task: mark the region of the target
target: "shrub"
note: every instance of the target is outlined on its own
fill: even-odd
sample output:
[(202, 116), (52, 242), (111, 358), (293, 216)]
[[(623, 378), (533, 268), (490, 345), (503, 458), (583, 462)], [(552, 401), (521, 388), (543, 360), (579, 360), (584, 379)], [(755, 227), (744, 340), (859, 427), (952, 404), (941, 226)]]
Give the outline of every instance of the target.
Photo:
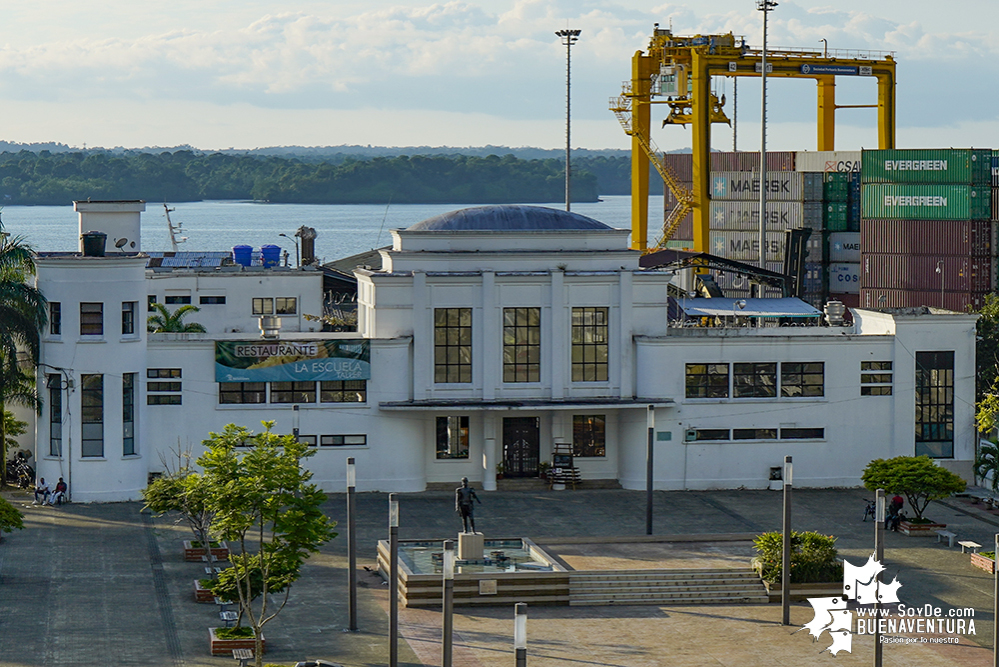
[(0, 538), (3, 532), (11, 532), (15, 529), (19, 530), (23, 529), (23, 513), (5, 499), (0, 498)]
[(965, 491), (966, 483), (958, 475), (938, 465), (927, 456), (901, 456), (890, 459), (877, 459), (870, 462), (864, 470), (862, 477), (865, 487), (869, 490), (874, 491), (880, 488), (890, 493), (898, 493), (904, 495), (917, 520), (922, 520), (925, 509), (930, 501), (947, 497)]
[[(843, 574), (843, 565), (837, 558), (838, 553), (834, 545), (837, 538), (812, 531), (805, 532), (791, 531), (791, 583), (807, 583), (841, 581)], [(769, 583), (780, 583), (782, 575), (783, 534), (779, 531), (772, 531), (757, 536), (754, 541), (754, 547), (758, 555), (753, 560), (754, 565), (759, 569), (761, 577)]]

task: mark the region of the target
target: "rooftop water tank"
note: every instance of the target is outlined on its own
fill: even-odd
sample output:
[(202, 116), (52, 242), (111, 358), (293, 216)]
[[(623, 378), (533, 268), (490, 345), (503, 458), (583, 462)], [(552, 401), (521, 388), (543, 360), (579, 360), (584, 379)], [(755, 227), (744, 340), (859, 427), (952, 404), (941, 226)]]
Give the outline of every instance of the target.
[(280, 256), (281, 250), (280, 246), (270, 244), (261, 246), (260, 250), (263, 260), (263, 266), (266, 268), (270, 268), (278, 265), (280, 261)]
[(252, 247), (248, 245), (237, 245), (232, 248), (233, 261), (237, 264), (246, 267), (250, 267), (252, 260)]
[(84, 256), (93, 257), (101, 257), (105, 256), (105, 249), (107, 236), (104, 232), (96, 231), (89, 231), (81, 234), (82, 250)]

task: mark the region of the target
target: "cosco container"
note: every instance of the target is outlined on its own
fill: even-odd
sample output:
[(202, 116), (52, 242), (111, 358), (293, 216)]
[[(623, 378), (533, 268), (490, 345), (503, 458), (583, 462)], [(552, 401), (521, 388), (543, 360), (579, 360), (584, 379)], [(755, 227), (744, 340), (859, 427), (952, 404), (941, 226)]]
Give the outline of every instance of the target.
[(848, 263), (830, 263), (828, 269), (828, 285), (830, 291), (845, 293), (859, 293), (860, 281), (860, 263), (856, 262)]
[(919, 291), (935, 290), (966, 292), (989, 291), (992, 287), (992, 261), (990, 257), (972, 257), (887, 254), (864, 254), (862, 260), (861, 283), (866, 288), (904, 289)]
[(865, 183), (862, 192), (862, 217), (866, 219), (947, 220), (988, 220), (991, 216), (991, 193), (989, 187), (975, 187), (963, 185), (915, 184), (873, 184)]
[(861, 236), (859, 232), (837, 232), (829, 234), (827, 245), (828, 249), (829, 262), (861, 262)]
[(993, 223), (989, 221), (890, 220), (871, 219), (861, 221), (860, 250), (865, 254), (887, 254), (975, 256), (989, 256), (993, 254)]
[[(709, 209), (711, 229), (756, 231), (760, 226), (759, 201), (712, 201)], [(769, 231), (778, 231), (803, 227), (804, 213), (804, 205), (800, 202), (771, 202), (767, 201), (767, 226)]]
[(802, 172), (861, 172), (861, 151), (798, 151), (795, 157), (795, 170)]
[(863, 183), (930, 183), (941, 184), (986, 185), (991, 183), (991, 150), (985, 149), (886, 149), (886, 150), (863, 150), (861, 171)]
[(984, 302), (987, 292), (959, 292), (921, 291), (894, 289), (876, 289), (862, 288), (860, 296), (860, 307), (873, 309), (886, 308), (906, 308), (926, 306), (960, 312), (964, 312), (969, 308), (976, 310), (980, 309)]
[[(721, 171), (711, 173), (711, 199), (717, 200), (760, 201), (760, 175), (758, 171), (751, 172), (739, 171)], [(768, 201), (804, 201), (804, 183), (803, 174), (791, 171), (776, 171), (767, 173), (766, 188)]]

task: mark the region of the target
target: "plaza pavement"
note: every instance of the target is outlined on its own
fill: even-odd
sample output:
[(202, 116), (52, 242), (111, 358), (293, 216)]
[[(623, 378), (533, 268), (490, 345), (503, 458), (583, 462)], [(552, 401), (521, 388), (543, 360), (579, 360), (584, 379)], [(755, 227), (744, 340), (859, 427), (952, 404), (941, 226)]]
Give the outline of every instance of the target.
[[(208, 656), (208, 627), (217, 625), (217, 606), (194, 603), (192, 587), (201, 567), (182, 561), (182, 540), (191, 538), (185, 526), (140, 513), (140, 503), (35, 507), (26, 493), (14, 491), (3, 493), (26, 513), (26, 529), (5, 536), (0, 544), (0, 667), (135, 665), (197, 666), (234, 665), (233, 659)], [(529, 608), (529, 664), (533, 667), (650, 666), (871, 665), (872, 638), (854, 637), (852, 653), (820, 653), (830, 640), (813, 643), (805, 632), (792, 632), (813, 618), (807, 602), (792, 606), (791, 627), (780, 626), (780, 605), (703, 605)], [(285, 610), (264, 629), (268, 644), (267, 662), (291, 665), (299, 660), (322, 658), (353, 667), (387, 665), (387, 587), (375, 573), (375, 543), (387, 535), (387, 495), (358, 493), (359, 633), (348, 633), (345, 520), (340, 535), (308, 562)], [(885, 666), (992, 665), (992, 577), (970, 566), (968, 556), (934, 540), (889, 533), (886, 537), (886, 581), (897, 575), (903, 586), (898, 595), (907, 604), (975, 608), (976, 634), (956, 645), (885, 646)], [(524, 535), (542, 543), (549, 537), (644, 536), (645, 493), (617, 490), (478, 492), (484, 503), (477, 507), (477, 528), (488, 536)], [(655, 534), (746, 533), (779, 528), (782, 494), (768, 491), (655, 492)], [(858, 565), (873, 551), (873, 523), (861, 521), (866, 490), (796, 490), (794, 496), (793, 528), (837, 535), (840, 554)], [(513, 666), (511, 606), (458, 609), (455, 620), (455, 667)], [(460, 527), (450, 492), (401, 493), (401, 539), (442, 539), (454, 536)], [(400, 666), (439, 665), (441, 615), (439, 609), (401, 609)], [(948, 524), (960, 539), (973, 539), (989, 548), (999, 527), (999, 516), (958, 498), (931, 505), (928, 516)], [(344, 519), (345, 495), (331, 494), (325, 509), (336, 520)]]

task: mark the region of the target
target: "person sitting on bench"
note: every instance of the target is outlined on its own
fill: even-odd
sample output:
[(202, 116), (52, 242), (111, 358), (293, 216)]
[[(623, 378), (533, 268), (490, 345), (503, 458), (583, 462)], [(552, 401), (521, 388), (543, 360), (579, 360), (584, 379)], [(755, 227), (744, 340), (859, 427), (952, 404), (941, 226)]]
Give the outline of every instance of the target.
[(39, 478), (35, 486), (33, 505), (39, 505), (39, 497), (41, 497), (41, 504), (44, 505), (49, 499), (50, 495), (50, 491), (47, 483), (46, 483), (44, 478)]
[(62, 477), (60, 477), (58, 483), (57, 483), (49, 501), (49, 505), (57, 504), (61, 504), (66, 500), (67, 486)]

